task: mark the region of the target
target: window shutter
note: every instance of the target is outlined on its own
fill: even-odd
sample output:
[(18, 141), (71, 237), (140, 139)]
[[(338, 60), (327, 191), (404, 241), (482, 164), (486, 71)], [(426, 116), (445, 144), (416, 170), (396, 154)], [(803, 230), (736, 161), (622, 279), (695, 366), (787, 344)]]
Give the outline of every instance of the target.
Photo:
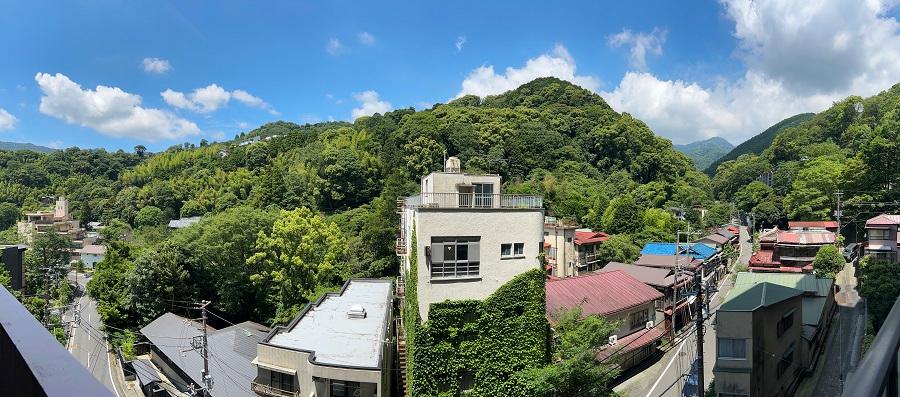
[(472, 241), (468, 243), (468, 262), (480, 262), (480, 241)]
[(431, 243), (431, 263), (443, 263), (444, 249), (444, 243)]

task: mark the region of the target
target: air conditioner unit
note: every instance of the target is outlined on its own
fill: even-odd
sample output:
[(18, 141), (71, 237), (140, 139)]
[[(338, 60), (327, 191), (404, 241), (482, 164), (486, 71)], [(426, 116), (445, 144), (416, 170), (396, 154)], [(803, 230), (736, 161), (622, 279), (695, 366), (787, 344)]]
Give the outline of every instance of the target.
[(611, 335), (610, 337), (609, 335), (608, 344), (611, 345), (615, 345), (617, 342), (617, 335)]
[(653, 328), (654, 326), (654, 321), (649, 321), (645, 324), (645, 328), (648, 329), (648, 330)]

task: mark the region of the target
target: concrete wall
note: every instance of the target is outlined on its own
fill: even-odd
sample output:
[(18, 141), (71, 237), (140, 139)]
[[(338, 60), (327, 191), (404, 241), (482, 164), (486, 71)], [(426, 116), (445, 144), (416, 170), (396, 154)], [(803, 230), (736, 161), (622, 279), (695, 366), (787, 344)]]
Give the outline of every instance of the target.
[(499, 175), (477, 175), (458, 173), (454, 173), (434, 172), (422, 178), (421, 183), (421, 193), (455, 193), (460, 192), (456, 184), (489, 183), (493, 185), (493, 194), (500, 194), (500, 189), (501, 179)]
[[(432, 303), (448, 300), (485, 299), (501, 286), (519, 274), (539, 267), (538, 255), (543, 246), (543, 210), (537, 209), (528, 210), (522, 209), (422, 209), (417, 210), (414, 217), (417, 245), (415, 254), (418, 259), (418, 283), (417, 288), (419, 309), (423, 321), (427, 321), (428, 311)], [(425, 255), (426, 249), (431, 243), (433, 237), (480, 237), (480, 268), (478, 277), (457, 280), (444, 278), (431, 280), (430, 272), (430, 259)], [(524, 255), (519, 258), (501, 259), (500, 250), (503, 243), (524, 243)]]
[(544, 242), (556, 249), (555, 256), (552, 258), (548, 255), (548, 262), (555, 265), (554, 270), (552, 275), (559, 277), (569, 277), (577, 275), (577, 270), (578, 254), (575, 248), (574, 240), (575, 228), (570, 228), (558, 227), (554, 225), (544, 225)]
[(717, 357), (714, 369), (715, 385), (717, 393), (745, 393), (750, 394), (752, 383), (752, 364), (754, 359), (753, 338), (753, 327), (748, 327), (748, 324), (753, 324), (753, 312), (728, 312), (719, 310), (716, 315), (716, 338), (723, 338), (745, 339), (746, 359), (720, 359), (718, 351), (718, 339), (714, 347)]

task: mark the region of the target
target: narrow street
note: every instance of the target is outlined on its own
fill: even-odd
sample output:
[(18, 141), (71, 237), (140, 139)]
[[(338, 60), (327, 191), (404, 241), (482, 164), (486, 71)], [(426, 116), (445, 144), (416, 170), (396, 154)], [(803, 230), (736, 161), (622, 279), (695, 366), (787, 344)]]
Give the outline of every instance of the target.
[[(77, 278), (78, 288), (76, 292), (76, 300), (80, 308), (80, 321), (77, 326), (73, 326), (69, 342), (68, 349), (76, 359), (80, 362), (105, 386), (118, 396), (122, 396), (122, 387), (116, 371), (113, 367), (117, 368), (115, 356), (109, 353), (109, 348), (105, 339), (107, 335), (103, 332), (100, 316), (97, 311), (97, 303), (86, 294), (86, 284), (90, 279), (89, 275), (79, 274)], [(75, 283), (74, 273), (69, 273), (69, 282)], [(67, 321), (74, 316), (74, 312), (69, 312), (66, 316)]]
[[(692, 362), (696, 356), (696, 349), (697, 343), (695, 327), (686, 327), (682, 333), (677, 346), (665, 354), (658, 362), (613, 389), (622, 396), (635, 397), (673, 397), (682, 396), (684, 377), (690, 370)], [(713, 326), (714, 314), (732, 286), (732, 279), (726, 275), (719, 286), (719, 291), (713, 293), (709, 301), (712, 315), (705, 321), (704, 340), (704, 379), (706, 388), (713, 380), (712, 370), (715, 363), (716, 334)], [(735, 264), (747, 264), (751, 255), (752, 245), (746, 227), (741, 227), (740, 236), (741, 253)]]

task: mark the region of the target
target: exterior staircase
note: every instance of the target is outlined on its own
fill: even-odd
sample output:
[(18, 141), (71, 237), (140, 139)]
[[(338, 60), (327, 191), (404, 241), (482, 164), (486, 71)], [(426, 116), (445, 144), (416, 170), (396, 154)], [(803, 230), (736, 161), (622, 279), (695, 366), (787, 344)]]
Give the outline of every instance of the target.
[(395, 288), (395, 296), (399, 303), (400, 315), (396, 316), (394, 326), (396, 335), (398, 364), (399, 368), (400, 392), (400, 396), (406, 396), (407, 384), (407, 353), (406, 332), (403, 316), (403, 310), (405, 303), (405, 285), (402, 274), (396, 279)]

